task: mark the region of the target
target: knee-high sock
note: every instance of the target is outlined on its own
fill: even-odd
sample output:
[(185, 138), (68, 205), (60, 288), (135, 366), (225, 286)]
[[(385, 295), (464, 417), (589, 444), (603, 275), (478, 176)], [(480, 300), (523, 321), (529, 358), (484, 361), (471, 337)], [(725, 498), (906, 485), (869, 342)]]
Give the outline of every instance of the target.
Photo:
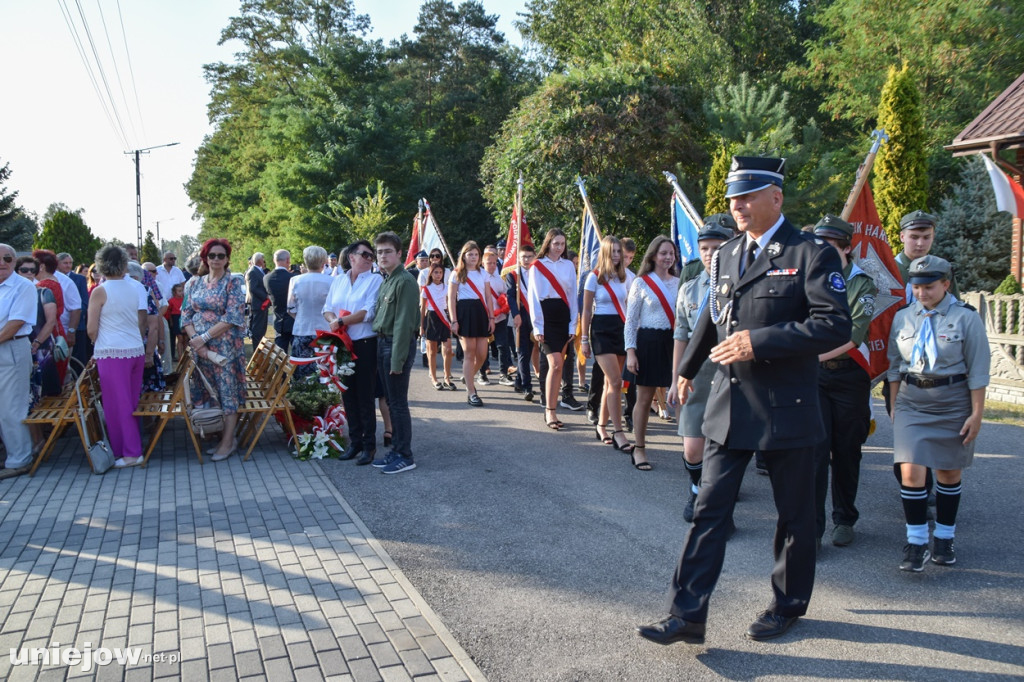
[(935, 537), (942, 539), (953, 539), (955, 532), (955, 522), (961, 498), (962, 486), (961, 481), (951, 484), (936, 483), (936, 518)]

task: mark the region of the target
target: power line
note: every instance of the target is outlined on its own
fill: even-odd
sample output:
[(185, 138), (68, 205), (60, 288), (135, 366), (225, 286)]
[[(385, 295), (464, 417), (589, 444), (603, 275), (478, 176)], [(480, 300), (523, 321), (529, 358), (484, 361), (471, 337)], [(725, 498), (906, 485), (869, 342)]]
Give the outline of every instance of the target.
[(121, 98), (132, 134), (132, 139), (137, 141), (138, 137), (131, 110), (127, 101), (115, 54), (113, 48), (105, 18), (100, 0), (97, 0), (97, 7), (99, 11), (101, 22), (106, 39)]
[(131, 84), (137, 111), (144, 139), (146, 136), (146, 130), (143, 116), (141, 111), (132, 62), (125, 29), (119, 0), (117, 0), (118, 17), (120, 23), (121, 29), (129, 71), (131, 78)]
[(123, 145), (127, 148), (131, 146), (126, 138), (118, 128), (101, 93), (92, 68), (83, 46), (69, 9), (66, 6), (65, 0), (58, 0), (58, 4), (61, 10), (84, 68), (91, 82), (97, 98), (112, 130), (116, 137), (120, 137)]
[[(124, 128), (124, 124), (119, 113), (115, 102), (110, 90), (110, 87), (97, 50), (83, 9), (80, 0), (75, 0), (87, 39), (96, 65), (97, 71), (103, 84), (103, 88), (110, 104), (113, 115), (116, 120), (123, 139), (127, 141), (128, 137)], [(131, 147), (130, 143), (125, 146)]]

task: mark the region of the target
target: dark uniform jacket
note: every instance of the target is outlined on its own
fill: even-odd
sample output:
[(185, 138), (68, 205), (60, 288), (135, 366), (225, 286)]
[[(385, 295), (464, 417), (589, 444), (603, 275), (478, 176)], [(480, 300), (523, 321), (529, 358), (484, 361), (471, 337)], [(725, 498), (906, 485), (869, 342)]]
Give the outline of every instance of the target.
[[(727, 334), (749, 330), (755, 360), (717, 366), (705, 414), (704, 435), (730, 448), (748, 450), (774, 450), (813, 446), (825, 436), (818, 400), (818, 356), (845, 343), (851, 339), (851, 324), (840, 257), (832, 247), (808, 234), (798, 231), (785, 219), (770, 241), (741, 278), (739, 265), (745, 257), (745, 234), (724, 243), (718, 252), (718, 280), (711, 293), (722, 315), (719, 324), (712, 323), (712, 305), (708, 305), (702, 314), (681, 362), (680, 375), (688, 379), (694, 378), (713, 346), (725, 340)], [(724, 312), (731, 302), (731, 313)]]
[(246, 274), (247, 286), (251, 303), (251, 311), (254, 314), (263, 309), (263, 304), (267, 300), (268, 296), (267, 290), (264, 284), (265, 273), (258, 266), (251, 266)]
[(264, 284), (274, 307), (274, 327), (276, 334), (292, 334), (294, 319), (287, 312), (287, 299), (289, 282), (293, 275), (288, 270), (275, 267), (271, 272), (265, 275)]

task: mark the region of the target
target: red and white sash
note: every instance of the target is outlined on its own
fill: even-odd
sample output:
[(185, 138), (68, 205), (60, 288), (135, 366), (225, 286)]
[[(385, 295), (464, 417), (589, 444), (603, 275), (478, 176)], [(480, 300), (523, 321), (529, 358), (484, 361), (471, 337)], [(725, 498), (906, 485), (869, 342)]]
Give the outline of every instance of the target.
[(656, 284), (655, 280), (646, 274), (641, 277), (655, 294), (659, 300), (670, 323), (670, 327), (674, 329), (675, 321), (675, 317), (674, 312), (662, 290), (660, 284)]

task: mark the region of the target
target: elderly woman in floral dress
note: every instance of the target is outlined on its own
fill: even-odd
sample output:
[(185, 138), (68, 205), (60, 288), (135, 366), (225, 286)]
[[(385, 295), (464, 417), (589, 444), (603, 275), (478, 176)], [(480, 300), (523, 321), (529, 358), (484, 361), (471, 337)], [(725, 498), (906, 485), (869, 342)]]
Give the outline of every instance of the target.
[[(238, 410), (245, 400), (245, 359), (243, 346), (245, 326), (245, 294), (242, 279), (231, 276), (229, 268), (231, 246), (226, 239), (210, 239), (205, 242), (200, 251), (200, 275), (187, 281), (181, 316), (182, 328), (197, 357), (197, 368), (214, 387), (225, 418), (225, 425), (219, 444), (208, 452), (214, 461), (223, 461), (232, 455), (237, 448), (234, 433), (238, 420)], [(225, 366), (218, 366), (207, 357), (211, 351), (227, 358)]]

